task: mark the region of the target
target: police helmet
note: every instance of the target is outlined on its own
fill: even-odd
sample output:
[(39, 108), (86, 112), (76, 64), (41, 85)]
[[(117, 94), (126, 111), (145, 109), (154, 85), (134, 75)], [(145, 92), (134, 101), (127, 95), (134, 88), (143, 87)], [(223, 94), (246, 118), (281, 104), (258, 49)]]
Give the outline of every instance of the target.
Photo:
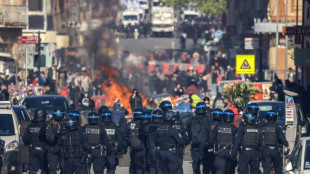
[(278, 114), (274, 111), (271, 110), (267, 112), (266, 115), (266, 120), (269, 121), (276, 122), (277, 120), (278, 115), (276, 115)]
[(206, 113), (206, 107), (207, 107), (205, 103), (203, 102), (198, 102), (196, 105), (196, 114), (198, 115), (202, 115)]
[(232, 123), (234, 120), (234, 112), (231, 110), (230, 109), (226, 109), (223, 114), (223, 121), (225, 122)]
[(247, 112), (243, 114), (243, 118), (246, 123), (251, 125), (255, 125), (256, 121), (256, 117), (252, 114), (254, 113)]
[(63, 120), (63, 119), (65, 115), (65, 113), (58, 109), (56, 109), (53, 111), (52, 118), (54, 121), (59, 121)]
[(219, 108), (217, 108), (212, 111), (213, 120), (222, 121), (223, 113), (223, 111)]
[(203, 98), (203, 102), (209, 101), (207, 102), (210, 103), (210, 98), (206, 96), (206, 97)]
[(257, 115), (259, 111), (259, 107), (257, 103), (250, 103), (247, 107), (247, 112), (251, 112), (251, 113), (255, 115), (253, 116), (257, 116)]
[(133, 113), (133, 116), (134, 120), (140, 120), (141, 116), (143, 112), (143, 109), (141, 108), (136, 108)]
[(175, 112), (174, 114), (173, 110), (169, 110), (165, 113), (164, 114), (164, 121), (167, 122), (171, 121), (174, 117), (175, 119)]
[(78, 123), (79, 125), (78, 121), (74, 120), (75, 119), (68, 117), (70, 118), (65, 119), (65, 128), (68, 130), (77, 130), (78, 128)]
[(35, 122), (40, 122), (46, 120), (46, 116), (47, 114), (46, 110), (38, 109), (37, 111), (36, 109), (33, 120)]
[(164, 113), (167, 112), (167, 111), (172, 109), (172, 105), (170, 101), (164, 100), (166, 101), (162, 101), (159, 106), (159, 107)]
[(104, 111), (109, 111), (109, 108), (106, 106), (105, 105), (101, 106), (98, 110), (98, 115), (102, 115), (100, 114)]
[(145, 124), (150, 122), (151, 118), (151, 113), (148, 111), (143, 111), (141, 115), (142, 124)]
[(70, 117), (76, 120), (79, 120), (80, 116), (80, 112), (76, 110), (71, 110), (68, 115), (68, 117)]
[(92, 125), (95, 124), (99, 124), (100, 117), (99, 116), (97, 113), (98, 112), (91, 112), (89, 113), (87, 119), (88, 117), (88, 124)]
[(158, 109), (155, 109), (151, 114), (152, 118), (152, 122), (158, 123), (162, 121), (163, 117), (163, 113), (162, 110)]
[(102, 120), (104, 122), (112, 122), (112, 115), (111, 111), (107, 110), (105, 112), (104, 110), (101, 114)]

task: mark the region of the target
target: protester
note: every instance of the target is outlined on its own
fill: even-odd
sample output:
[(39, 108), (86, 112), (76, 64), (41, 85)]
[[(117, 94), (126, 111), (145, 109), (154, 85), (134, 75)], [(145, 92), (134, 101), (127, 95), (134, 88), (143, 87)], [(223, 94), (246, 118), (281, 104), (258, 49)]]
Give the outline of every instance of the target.
[(140, 96), (138, 91), (137, 89), (133, 89), (132, 94), (130, 97), (129, 102), (130, 103), (132, 112), (137, 108), (143, 108), (142, 104), (142, 100), (141, 96)]

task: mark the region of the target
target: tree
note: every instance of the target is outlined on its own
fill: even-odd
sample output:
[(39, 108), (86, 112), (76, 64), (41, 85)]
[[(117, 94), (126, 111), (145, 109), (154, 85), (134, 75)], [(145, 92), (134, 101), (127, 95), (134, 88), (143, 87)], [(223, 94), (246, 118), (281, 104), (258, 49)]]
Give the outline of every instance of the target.
[(226, 99), (236, 107), (237, 107), (239, 111), (241, 111), (246, 107), (247, 103), (255, 97), (254, 95), (259, 92), (255, 87), (254, 85), (253, 85), (249, 82), (243, 82), (245, 83), (235, 84), (231, 84), (225, 87), (225, 89), (223, 93), (222, 94)]

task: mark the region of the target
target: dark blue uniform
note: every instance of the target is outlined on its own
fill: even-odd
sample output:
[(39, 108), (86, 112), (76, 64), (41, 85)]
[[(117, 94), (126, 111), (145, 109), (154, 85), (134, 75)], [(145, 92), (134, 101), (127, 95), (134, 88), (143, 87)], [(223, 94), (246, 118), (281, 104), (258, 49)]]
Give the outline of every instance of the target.
[(185, 142), (185, 144), (178, 144), (177, 147), (177, 154), (178, 158), (182, 161), (182, 163), (181, 167), (177, 170), (177, 174), (183, 174), (183, 160), (184, 150), (186, 146), (190, 143), (190, 138), (186, 130), (181, 123), (177, 122), (172, 126), (172, 127), (178, 130), (179, 132), (182, 136)]
[(240, 152), (238, 166), (238, 173), (246, 174), (249, 173), (249, 165), (250, 167), (250, 173), (253, 174), (258, 174), (259, 172), (259, 154), (260, 156), (259, 149), (259, 138), (260, 130), (255, 126), (248, 124), (239, 127), (235, 140), (233, 147), (232, 153), (232, 157), (236, 159), (237, 153), (240, 147)]
[(93, 164), (93, 169), (95, 174), (102, 174), (104, 170), (104, 166), (102, 164), (104, 163), (104, 159), (106, 155), (110, 155), (110, 153), (114, 150), (107, 135), (105, 131), (102, 127), (101, 125), (85, 125), (83, 129), (84, 133), (87, 135), (92, 151), (91, 155), (92, 159), (91, 161)]
[(30, 154), (29, 155), (29, 173), (32, 174), (36, 174), (39, 169), (44, 170), (44, 165), (46, 160), (45, 157), (45, 150), (46, 152), (45, 145), (45, 127), (43, 122), (32, 122), (26, 129), (26, 130), (23, 136), (23, 140), (25, 144), (25, 145), (29, 145)]
[(143, 139), (146, 146), (146, 157), (147, 165), (146, 167), (149, 174), (155, 174), (157, 173), (158, 165), (158, 158), (155, 151), (154, 146), (155, 138), (157, 129), (159, 128), (161, 124), (159, 123), (152, 123), (154, 122), (146, 124), (145, 124), (143, 128)]
[(60, 147), (60, 151), (61, 155), (64, 160), (64, 166), (65, 164), (64, 173), (69, 174), (83, 174), (87, 173), (86, 168), (86, 159), (88, 154), (91, 154), (91, 148), (87, 137), (85, 133), (80, 129), (75, 129), (77, 130), (66, 130), (59, 139), (58, 143), (58, 147)]
[(280, 174), (282, 173), (283, 165), (281, 156), (280, 151), (279, 144), (281, 144), (287, 147), (289, 146), (287, 141), (283, 133), (281, 128), (273, 123), (268, 122), (261, 127), (260, 142), (262, 147), (261, 150), (262, 164), (264, 172), (264, 174), (270, 174), (271, 165), (269, 164), (273, 163), (274, 169), (276, 174)]
[[(234, 173), (234, 169), (234, 167), (231, 167), (231, 162), (232, 164), (230, 152), (231, 154), (231, 152), (235, 134), (237, 133), (237, 128), (233, 125), (230, 123), (225, 122), (217, 125), (213, 130), (210, 136), (209, 144), (214, 144), (215, 150), (214, 167), (216, 172), (215, 173), (217, 174)], [(231, 171), (229, 170), (233, 170), (233, 171)]]
[(177, 170), (181, 167), (182, 163), (182, 161), (178, 158), (177, 151), (177, 147), (180, 145), (186, 145), (187, 142), (184, 140), (181, 134), (179, 131), (172, 127), (170, 123), (165, 123), (157, 129), (156, 134), (155, 144), (159, 149), (159, 173), (162, 174), (176, 174)]
[(133, 174), (143, 174), (146, 164), (145, 155), (145, 145), (143, 141), (141, 139), (140, 132), (142, 132), (141, 123), (140, 119), (129, 123), (128, 123), (125, 133), (126, 131), (126, 133), (125, 137), (130, 147), (130, 160), (131, 158), (130, 165), (130, 173)]
[(112, 122), (102, 122), (102, 125), (108, 136), (112, 145), (114, 150), (107, 156), (106, 156), (103, 164), (102, 164), (104, 168), (107, 168), (107, 174), (114, 174), (116, 169), (116, 167), (118, 164), (118, 158), (121, 154), (123, 149), (122, 144), (123, 139), (122, 138), (121, 132), (119, 131), (117, 126)]
[(199, 115), (195, 117), (193, 117), (193, 118), (189, 124), (189, 128), (188, 128), (191, 141), (191, 156), (193, 160), (192, 166), (194, 174), (199, 174), (201, 173), (200, 168), (201, 163), (203, 166), (203, 171), (206, 171), (210, 162), (211, 161), (206, 162), (204, 152), (206, 148), (206, 144), (208, 143), (208, 139), (210, 130), (210, 126), (208, 118), (204, 116)]

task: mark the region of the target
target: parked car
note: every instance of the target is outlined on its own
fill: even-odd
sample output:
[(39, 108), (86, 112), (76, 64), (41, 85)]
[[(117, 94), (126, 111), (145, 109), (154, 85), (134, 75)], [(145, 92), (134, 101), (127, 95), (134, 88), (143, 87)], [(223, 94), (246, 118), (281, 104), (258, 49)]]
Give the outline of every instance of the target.
[(310, 174), (310, 137), (302, 137), (298, 142), (293, 150), (291, 154), (288, 158), (285, 168), (285, 172), (283, 173), (290, 174)]
[(17, 162), (18, 152), (20, 133), (19, 126), (20, 128), (19, 121), (19, 120), (11, 106), (11, 103), (8, 101), (0, 101), (0, 138), (5, 141), (5, 146), (3, 156), (3, 166), (1, 170), (1, 173), (7, 174), (8, 173), (16, 173), (18, 164)]
[(68, 113), (69, 111), (69, 107), (67, 99), (63, 96), (57, 95), (45, 95), (41, 96), (29, 96), (25, 99), (23, 103), (32, 114), (36, 112), (35, 111), (39, 109), (43, 109), (47, 111), (51, 117), (53, 111), (56, 109), (57, 109), (63, 112)]

